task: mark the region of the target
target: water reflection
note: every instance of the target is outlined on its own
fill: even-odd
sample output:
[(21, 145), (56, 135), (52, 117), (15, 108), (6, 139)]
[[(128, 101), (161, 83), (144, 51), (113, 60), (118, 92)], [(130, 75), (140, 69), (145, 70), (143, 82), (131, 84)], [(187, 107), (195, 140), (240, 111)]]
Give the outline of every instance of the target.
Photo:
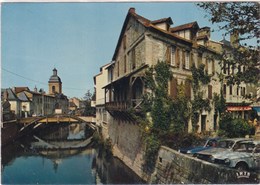
[(131, 183), (131, 184), (143, 182), (119, 160), (114, 158), (107, 160), (99, 156), (97, 151), (91, 147), (89, 140), (93, 134), (93, 130), (89, 128), (86, 124), (67, 124), (65, 123), (61, 125), (53, 125), (41, 130), (33, 135), (21, 139), (21, 140), (2, 148), (2, 183), (5, 184), (85, 184), (122, 184)]

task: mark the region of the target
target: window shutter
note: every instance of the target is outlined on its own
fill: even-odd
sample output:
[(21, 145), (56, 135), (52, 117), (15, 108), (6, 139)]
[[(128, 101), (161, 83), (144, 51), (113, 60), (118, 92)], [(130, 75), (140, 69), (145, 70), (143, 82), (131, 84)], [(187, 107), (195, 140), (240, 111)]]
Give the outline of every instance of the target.
[(185, 68), (185, 50), (182, 50), (182, 66), (184, 70)]
[(208, 98), (211, 99), (212, 99), (212, 85), (208, 85)]
[(169, 45), (166, 50), (166, 63), (170, 64), (171, 60), (171, 48)]
[(202, 54), (200, 52), (198, 55), (198, 68), (202, 63)]
[(126, 49), (126, 35), (124, 35), (123, 38), (123, 48)]
[(185, 83), (185, 96), (189, 99), (191, 99), (191, 85), (190, 81), (186, 80)]
[(171, 79), (170, 88), (170, 96), (174, 99), (178, 98), (177, 97), (177, 79), (173, 78)]
[(190, 52), (190, 56), (191, 66), (192, 66), (196, 65), (194, 63), (194, 58), (192, 57), (194, 57), (192, 52)]
[(215, 60), (212, 60), (212, 74), (215, 74)]
[(208, 66), (209, 60), (210, 59), (206, 58), (205, 67), (205, 71), (208, 72)]
[(180, 64), (179, 57), (180, 59), (179, 55), (180, 51), (179, 53), (179, 48), (176, 48), (176, 56), (175, 54), (176, 60), (176, 65), (178, 68)]

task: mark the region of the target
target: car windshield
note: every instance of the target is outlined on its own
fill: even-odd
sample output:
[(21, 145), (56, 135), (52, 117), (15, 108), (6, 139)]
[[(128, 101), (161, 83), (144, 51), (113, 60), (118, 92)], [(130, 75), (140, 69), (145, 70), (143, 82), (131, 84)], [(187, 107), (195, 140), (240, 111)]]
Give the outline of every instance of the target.
[(205, 145), (207, 147), (216, 147), (217, 145), (217, 140), (213, 139), (211, 139), (207, 141)]
[(230, 140), (222, 140), (218, 142), (218, 147), (223, 148), (232, 148), (233, 144), (234, 146), (234, 141)]
[(242, 143), (237, 143), (234, 148), (234, 151), (239, 152), (243, 152), (252, 153), (254, 151), (255, 145), (256, 144), (250, 143), (246, 143), (240, 142)]

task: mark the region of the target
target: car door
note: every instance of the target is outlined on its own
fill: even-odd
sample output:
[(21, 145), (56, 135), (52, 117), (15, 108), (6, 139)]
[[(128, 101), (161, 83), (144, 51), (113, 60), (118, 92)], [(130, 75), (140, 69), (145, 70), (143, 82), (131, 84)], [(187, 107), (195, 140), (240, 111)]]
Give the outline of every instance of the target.
[(254, 168), (256, 169), (260, 169), (260, 144), (256, 145), (256, 146), (253, 153), (254, 164)]

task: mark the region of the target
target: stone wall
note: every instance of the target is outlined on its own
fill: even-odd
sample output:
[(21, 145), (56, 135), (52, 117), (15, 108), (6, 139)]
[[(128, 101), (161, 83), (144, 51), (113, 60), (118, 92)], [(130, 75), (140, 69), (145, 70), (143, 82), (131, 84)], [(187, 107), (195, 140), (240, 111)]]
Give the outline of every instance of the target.
[(246, 179), (238, 178), (236, 170), (209, 163), (180, 153), (174, 150), (164, 146), (163, 145), (160, 149), (157, 162), (155, 171), (151, 179), (151, 183), (162, 184), (171, 184), (176, 183), (180, 184), (187, 183), (209, 184), (213, 183), (217, 184), (221, 183), (222, 184), (239, 183), (243, 182), (250, 183), (255, 183), (257, 180), (256, 174), (251, 173), (251, 177)]
[(143, 151), (142, 146), (140, 129), (138, 125), (131, 122), (115, 119), (110, 118), (112, 122), (108, 128), (108, 130), (109, 136), (112, 141), (113, 149), (113, 155), (117, 157), (121, 160), (140, 177), (146, 180), (146, 176), (145, 178), (142, 169), (142, 161)]

